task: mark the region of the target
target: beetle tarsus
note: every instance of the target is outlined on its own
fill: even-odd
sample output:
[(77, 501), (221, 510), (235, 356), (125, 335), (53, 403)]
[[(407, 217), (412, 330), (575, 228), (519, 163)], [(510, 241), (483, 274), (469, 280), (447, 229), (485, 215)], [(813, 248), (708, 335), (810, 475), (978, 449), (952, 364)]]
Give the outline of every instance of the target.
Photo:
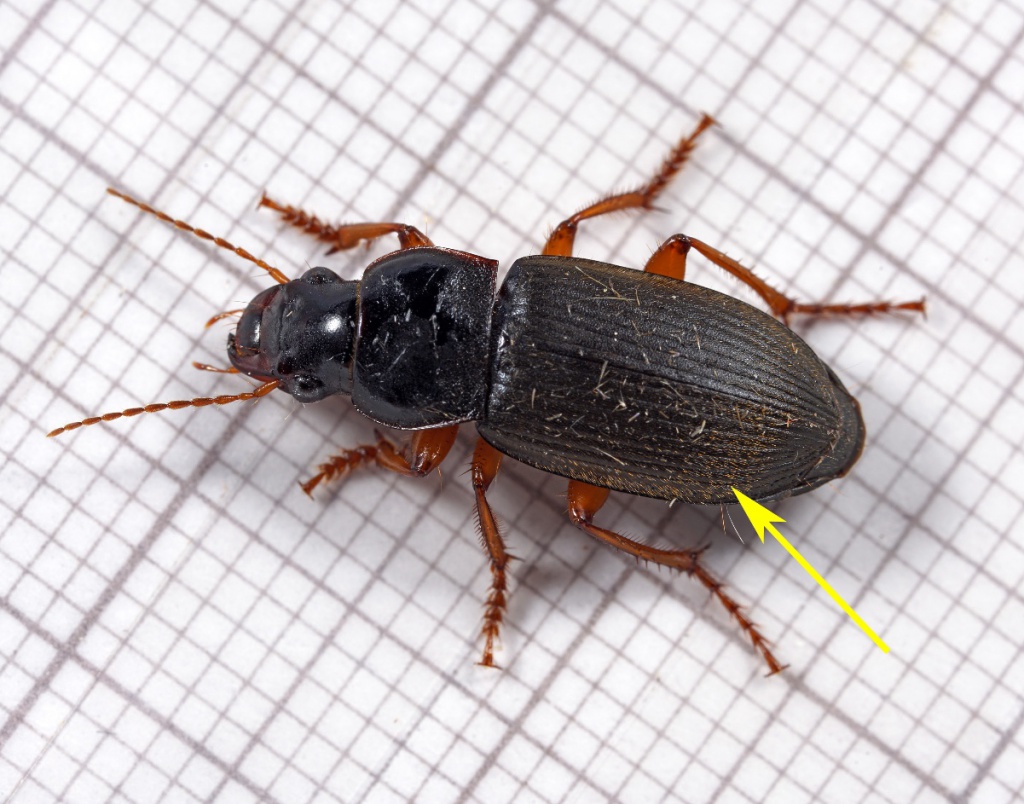
[(713, 117), (704, 113), (693, 132), (680, 140), (662, 163), (658, 172), (647, 185), (641, 188), (640, 192), (644, 198), (642, 206), (648, 210), (654, 210), (653, 202), (681, 169), (692, 153), (701, 134), (709, 128), (718, 124)]
[(745, 613), (744, 608), (726, 593), (724, 584), (707, 571), (699, 561), (704, 550), (689, 552), (690, 566), (684, 570), (689, 576), (697, 578), (721, 603), (750, 639), (755, 649), (761, 654), (769, 669), (768, 676), (775, 675), (785, 668), (772, 653), (769, 641), (761, 634), (756, 625)]
[(724, 584), (708, 571), (700, 560), (707, 546), (687, 551), (674, 551), (655, 548), (593, 524), (593, 518), (609, 496), (608, 489), (570, 480), (568, 490), (569, 517), (574, 524), (592, 536), (640, 560), (647, 561), (679, 571), (697, 579), (716, 597), (751, 640), (755, 648), (762, 656), (768, 667), (771, 676), (785, 668), (773, 655), (768, 641), (760, 632), (755, 624), (744, 612), (743, 607), (724, 591)]
[(731, 274), (756, 292), (769, 307), (773, 315), (788, 325), (791, 315), (796, 314), (837, 315), (888, 313), (901, 310), (925, 313), (925, 300), (905, 302), (872, 302), (852, 304), (826, 304), (798, 302), (773, 288), (750, 269), (723, 252), (694, 238), (686, 238), (690, 245), (712, 263)]
[(193, 360), (192, 365), (195, 369), (212, 373), (233, 374), (241, 373), (235, 367), (219, 367)]
[(613, 212), (633, 209), (652, 210), (656, 199), (684, 165), (693, 151), (701, 134), (716, 122), (710, 115), (704, 114), (692, 133), (681, 139), (669, 153), (651, 180), (634, 191), (604, 197), (584, 208), (560, 223), (550, 235), (542, 252), (544, 255), (561, 256), (571, 256), (578, 225), (581, 221)]
[(421, 232), (411, 225), (390, 222), (374, 223), (359, 223), (334, 225), (321, 220), (318, 216), (291, 205), (278, 202), (263, 193), (258, 206), (270, 208), (278, 213), (285, 222), (298, 228), (330, 246), (328, 254), (353, 248), (364, 242), (368, 244), (374, 239), (391, 234), (398, 234), (400, 250), (414, 247), (431, 246), (432, 242)]
[(492, 580), (485, 606), (484, 618), (481, 633), (486, 641), (479, 666), (496, 667), (493, 655), (495, 643), (500, 636), (500, 629), (507, 606), (507, 586), (506, 569), (510, 561), (514, 559), (507, 551), (495, 517), (485, 495), (500, 466), (502, 454), (482, 439), (478, 439), (471, 465), (472, 483), (476, 499), (477, 523), (482, 543), (489, 555)]
[(357, 469), (363, 467), (376, 460), (378, 450), (377, 445), (362, 445), (351, 449), (344, 449), (337, 455), (331, 456), (317, 467), (317, 473), (307, 480), (299, 484), (304, 493), (312, 499), (312, 491), (322, 483), (330, 482), (347, 476)]
[(904, 302), (873, 302), (853, 304), (823, 304), (792, 302), (784, 314), (784, 320), (794, 313), (819, 315), (852, 314), (868, 315), (892, 313), (898, 311), (918, 312), (926, 315), (926, 307), (924, 298), (916, 301)]
[(299, 485), (308, 496), (312, 496), (312, 491), (322, 483), (344, 478), (355, 470), (372, 465), (406, 476), (418, 477), (426, 475), (438, 467), (450, 451), (458, 431), (458, 424), (443, 427), (416, 431), (407, 445), (400, 449), (378, 429), (374, 433), (377, 440), (374, 444), (360, 445), (351, 449), (343, 449), (339, 454), (330, 457), (318, 466), (316, 475)]

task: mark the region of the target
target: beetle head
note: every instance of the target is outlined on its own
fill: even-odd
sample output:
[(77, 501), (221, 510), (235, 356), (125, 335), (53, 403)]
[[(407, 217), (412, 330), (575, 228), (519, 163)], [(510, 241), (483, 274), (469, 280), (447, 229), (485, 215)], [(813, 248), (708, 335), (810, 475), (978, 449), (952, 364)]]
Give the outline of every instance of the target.
[(235, 332), (228, 336), (228, 356), (234, 367), (245, 374), (261, 380), (278, 380), (281, 388), (301, 402), (316, 402), (332, 394), (352, 392), (351, 370), (355, 331), (358, 282), (345, 280), (325, 267), (311, 268), (298, 279), (262, 291), (251, 301), (242, 315)]

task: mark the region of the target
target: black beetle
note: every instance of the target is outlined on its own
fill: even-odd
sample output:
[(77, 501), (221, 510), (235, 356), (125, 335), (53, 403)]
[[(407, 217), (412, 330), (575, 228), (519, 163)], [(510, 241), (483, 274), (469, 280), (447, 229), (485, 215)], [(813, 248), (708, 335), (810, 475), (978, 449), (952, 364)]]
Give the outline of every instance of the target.
[(785, 323), (732, 297), (683, 281), (687, 254), (692, 248), (752, 287), (783, 322), (793, 313), (862, 313), (924, 309), (924, 301), (849, 305), (801, 304), (777, 292), (722, 252), (684, 235), (674, 235), (653, 254), (643, 272), (570, 256), (580, 221), (622, 209), (647, 209), (688, 157), (701, 133), (715, 122), (705, 114), (693, 133), (678, 142), (650, 183), (632, 192), (608, 196), (562, 222), (549, 237), (542, 254), (515, 261), (495, 298), (496, 262), (475, 255), (436, 247), (416, 228), (397, 223), (326, 224), (308, 213), (263, 197), (261, 203), (338, 251), (387, 234), (398, 234), (401, 249), (373, 262), (358, 281), (344, 280), (327, 268), (313, 268), (294, 281), (247, 252), (111, 189), (112, 194), (259, 264), (280, 283), (253, 298), (227, 341), (231, 370), (263, 382), (254, 392), (144, 406), (68, 424), (49, 435), (124, 416), (258, 398), (278, 387), (304, 403), (350, 393), (357, 410), (379, 424), (414, 433), (403, 449), (379, 433), (375, 443), (343, 451), (320, 466), (303, 490), (370, 464), (408, 475), (423, 476), (438, 467), (451, 448), (460, 423), (475, 421), (480, 435), (471, 470), (481, 533), (491, 561), (492, 585), (485, 612), (483, 665), (493, 666), (493, 647), (505, 609), (507, 552), (485, 495), (504, 455), (569, 479), (568, 512), (575, 525), (632, 556), (692, 574), (717, 596), (759, 649), (772, 673), (782, 668), (757, 628), (700, 562), (700, 551), (659, 550), (593, 524), (610, 490), (686, 503), (734, 504), (733, 485), (762, 502), (804, 493), (848, 472), (864, 444), (864, 427), (857, 403), (833, 372)]

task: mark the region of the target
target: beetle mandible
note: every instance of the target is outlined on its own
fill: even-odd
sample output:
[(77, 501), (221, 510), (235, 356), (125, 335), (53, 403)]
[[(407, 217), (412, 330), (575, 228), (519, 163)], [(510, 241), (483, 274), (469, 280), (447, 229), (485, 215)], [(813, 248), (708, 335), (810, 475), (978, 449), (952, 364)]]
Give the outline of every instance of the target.
[[(491, 585), (485, 608), (481, 665), (494, 666), (494, 647), (506, 609), (509, 554), (486, 496), (504, 455), (568, 479), (568, 514), (574, 526), (633, 557), (693, 575), (718, 598), (764, 658), (771, 674), (783, 669), (759, 629), (701, 562), (701, 551), (658, 549), (597, 525), (593, 520), (612, 490), (684, 503), (733, 504), (732, 486), (763, 502), (804, 493), (845, 474), (861, 454), (865, 432), (858, 404), (832, 370), (787, 326), (790, 315), (924, 311), (924, 301), (830, 305), (801, 303), (776, 291), (734, 259), (697, 239), (678, 234), (663, 242), (640, 271), (572, 256), (579, 223), (617, 210), (648, 210), (715, 120), (704, 114), (692, 133), (678, 141), (650, 182), (633, 191), (604, 197), (564, 220), (552, 231), (540, 255), (517, 259), (495, 295), (497, 263), (477, 255), (437, 247), (415, 227), (399, 223), (332, 224), (263, 195), (259, 204), (338, 251), (394, 233), (400, 249), (370, 263), (359, 280), (345, 280), (325, 267), (310, 268), (296, 281), (245, 251), (113, 189), (108, 192), (178, 227), (262, 266), (278, 284), (258, 294), (245, 309), (214, 316), (241, 315), (227, 349), (232, 368), (219, 371), (248, 375), (262, 383), (251, 392), (149, 405), (88, 418), (54, 430), (49, 435), (136, 414), (257, 399), (278, 388), (307, 404), (335, 394), (350, 394), (357, 411), (381, 425), (413, 433), (402, 448), (378, 432), (374, 443), (343, 450), (325, 461), (302, 487), (308, 495), (321, 483), (372, 465), (404, 475), (423, 477), (439, 467), (453, 445), (459, 425), (475, 421), (479, 435), (470, 470), (482, 540), (490, 561)], [(684, 281), (687, 256), (692, 249), (749, 286), (765, 301), (775, 317), (730, 296)]]

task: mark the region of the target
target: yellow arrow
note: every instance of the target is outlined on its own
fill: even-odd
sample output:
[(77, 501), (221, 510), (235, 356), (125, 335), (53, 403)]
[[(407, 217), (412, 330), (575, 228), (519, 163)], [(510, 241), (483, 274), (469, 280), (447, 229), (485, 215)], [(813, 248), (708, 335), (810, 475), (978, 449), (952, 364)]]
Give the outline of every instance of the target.
[(887, 645), (850, 606), (841, 596), (803, 557), (778, 530), (772, 523), (777, 522), (785, 522), (785, 520), (765, 507), (733, 487), (732, 490), (763, 543), (765, 539), (765, 529), (769, 530), (776, 539), (790, 554), (828, 593), (839, 606), (849, 615), (883, 652), (888, 653), (890, 649)]

